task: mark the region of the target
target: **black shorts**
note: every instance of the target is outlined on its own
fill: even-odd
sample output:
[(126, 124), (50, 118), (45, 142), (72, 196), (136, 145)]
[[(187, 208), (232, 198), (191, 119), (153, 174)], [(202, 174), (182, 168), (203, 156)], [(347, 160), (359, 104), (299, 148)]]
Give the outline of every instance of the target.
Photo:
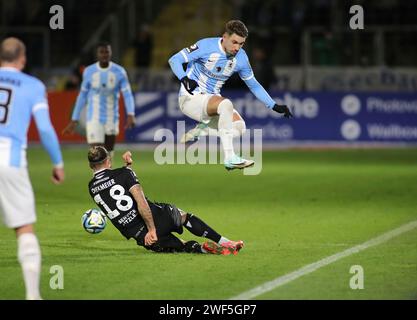
[[(181, 221), (181, 214), (179, 210), (175, 205), (164, 203), (156, 203), (148, 202), (151, 210), (155, 225), (158, 238), (160, 238), (168, 235), (172, 232), (175, 232), (179, 234), (183, 234), (183, 227)], [(144, 238), (148, 230), (147, 231), (146, 225), (138, 230), (134, 237), (139, 245), (144, 246)]]

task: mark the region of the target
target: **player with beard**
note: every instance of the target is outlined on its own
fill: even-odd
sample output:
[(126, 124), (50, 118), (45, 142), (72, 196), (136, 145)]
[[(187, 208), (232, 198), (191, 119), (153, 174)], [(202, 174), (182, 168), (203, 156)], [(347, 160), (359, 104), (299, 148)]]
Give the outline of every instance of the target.
[[(275, 102), (255, 78), (246, 53), (242, 48), (248, 36), (248, 29), (240, 20), (232, 20), (226, 23), (225, 31), (222, 37), (205, 38), (178, 52), (169, 59), (169, 63), (173, 72), (181, 82), (179, 94), (179, 106), (182, 112), (189, 117), (199, 122), (197, 126), (182, 137), (181, 142), (195, 141), (199, 136), (213, 133), (220, 138), (224, 152), (224, 164), (226, 169), (231, 170), (238, 168), (240, 169), (254, 165), (254, 161), (243, 159), (234, 153), (233, 144), (233, 137), (242, 135), (246, 131), (246, 126), (242, 117), (234, 108), (231, 100), (221, 96), (220, 91), (225, 82), (230, 78), (232, 74), (237, 72), (255, 96), (265, 104), (269, 109), (282, 114), (287, 118), (293, 117), (288, 107), (284, 105), (277, 105)], [(187, 64), (187, 68), (184, 72), (183, 64)]]

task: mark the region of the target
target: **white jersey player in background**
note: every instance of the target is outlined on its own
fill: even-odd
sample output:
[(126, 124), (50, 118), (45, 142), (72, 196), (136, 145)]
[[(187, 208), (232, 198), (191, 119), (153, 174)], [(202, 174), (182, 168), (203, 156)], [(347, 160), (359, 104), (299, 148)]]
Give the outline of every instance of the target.
[(15, 38), (6, 38), (0, 45), (0, 187), (0, 213), (6, 226), (15, 230), (18, 244), (18, 260), (21, 264), (26, 290), (26, 299), (33, 300), (41, 299), (39, 288), (41, 265), (41, 251), (33, 226), (36, 220), (35, 205), (35, 200), (27, 168), (26, 150), (27, 144), (27, 133), (32, 115), (33, 115), (42, 143), (49, 154), (53, 163), (52, 180), (56, 185), (64, 181), (63, 161), (57, 137), (50, 120), (45, 87), (39, 80), (22, 72), (26, 62), (25, 46), (21, 41)]
[[(229, 170), (248, 167), (254, 165), (253, 161), (243, 159), (235, 154), (233, 148), (233, 137), (242, 135), (246, 128), (245, 122), (240, 115), (234, 108), (230, 100), (221, 96), (220, 91), (223, 85), (233, 73), (238, 72), (239, 76), (246, 84), (254, 95), (270, 109), (283, 114), (286, 118), (293, 117), (288, 107), (283, 105), (277, 105), (275, 102), (255, 78), (246, 53), (242, 48), (248, 35), (248, 31), (245, 25), (239, 20), (232, 20), (226, 23), (225, 32), (222, 37), (207, 38), (200, 40), (193, 45), (178, 52), (169, 59), (169, 63), (173, 72), (181, 82), (181, 86), (179, 94), (179, 105), (182, 112), (189, 117), (199, 122), (196, 128), (187, 133), (183, 139), (184, 142), (193, 140), (209, 127), (217, 129), (224, 151), (224, 166)], [(187, 68), (185, 73), (182, 66), (186, 62)]]
[(127, 117), (125, 128), (133, 128), (135, 123), (135, 112), (134, 99), (125, 69), (121, 66), (111, 61), (112, 53), (110, 44), (103, 42), (98, 44), (96, 48), (97, 62), (88, 66), (84, 71), (81, 89), (76, 101), (72, 116), (71, 121), (63, 131), (64, 135), (73, 133), (79, 120), (82, 109), (87, 105), (87, 116), (86, 133), (87, 141), (90, 146), (105, 146), (112, 156), (116, 138), (119, 133), (119, 103), (120, 91), (123, 94)]

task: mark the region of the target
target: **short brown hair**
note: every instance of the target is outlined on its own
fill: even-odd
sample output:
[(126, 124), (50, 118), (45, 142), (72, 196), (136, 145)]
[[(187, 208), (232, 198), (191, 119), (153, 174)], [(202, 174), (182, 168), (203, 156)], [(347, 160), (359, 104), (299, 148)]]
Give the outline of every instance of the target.
[(0, 45), (0, 61), (5, 62), (15, 62), (21, 55), (25, 53), (25, 46), (22, 41), (21, 42), (18, 38), (10, 37), (3, 40)]
[(88, 156), (88, 160), (90, 164), (90, 167), (104, 163), (104, 161), (108, 158), (109, 154), (105, 147), (101, 146), (94, 146), (89, 149)]
[(239, 36), (244, 37), (244, 38), (248, 37), (248, 30), (244, 23), (242, 21), (238, 20), (231, 20), (227, 22), (225, 28), (225, 32), (229, 34), (229, 35), (236, 34)]

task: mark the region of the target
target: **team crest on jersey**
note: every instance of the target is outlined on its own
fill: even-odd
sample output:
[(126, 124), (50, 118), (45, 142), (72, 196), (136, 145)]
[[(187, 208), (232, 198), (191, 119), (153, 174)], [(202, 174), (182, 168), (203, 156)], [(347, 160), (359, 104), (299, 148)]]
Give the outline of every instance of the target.
[(234, 58), (227, 62), (227, 63), (225, 67), (224, 74), (230, 76), (233, 72), (237, 63), (237, 62), (236, 58)]
[(116, 85), (116, 76), (113, 74), (109, 74), (108, 77), (108, 82), (107, 82), (109, 89), (114, 89)]
[(194, 44), (189, 47), (185, 49), (188, 51), (186, 52), (190, 53), (198, 49), (198, 48), (197, 44)]

